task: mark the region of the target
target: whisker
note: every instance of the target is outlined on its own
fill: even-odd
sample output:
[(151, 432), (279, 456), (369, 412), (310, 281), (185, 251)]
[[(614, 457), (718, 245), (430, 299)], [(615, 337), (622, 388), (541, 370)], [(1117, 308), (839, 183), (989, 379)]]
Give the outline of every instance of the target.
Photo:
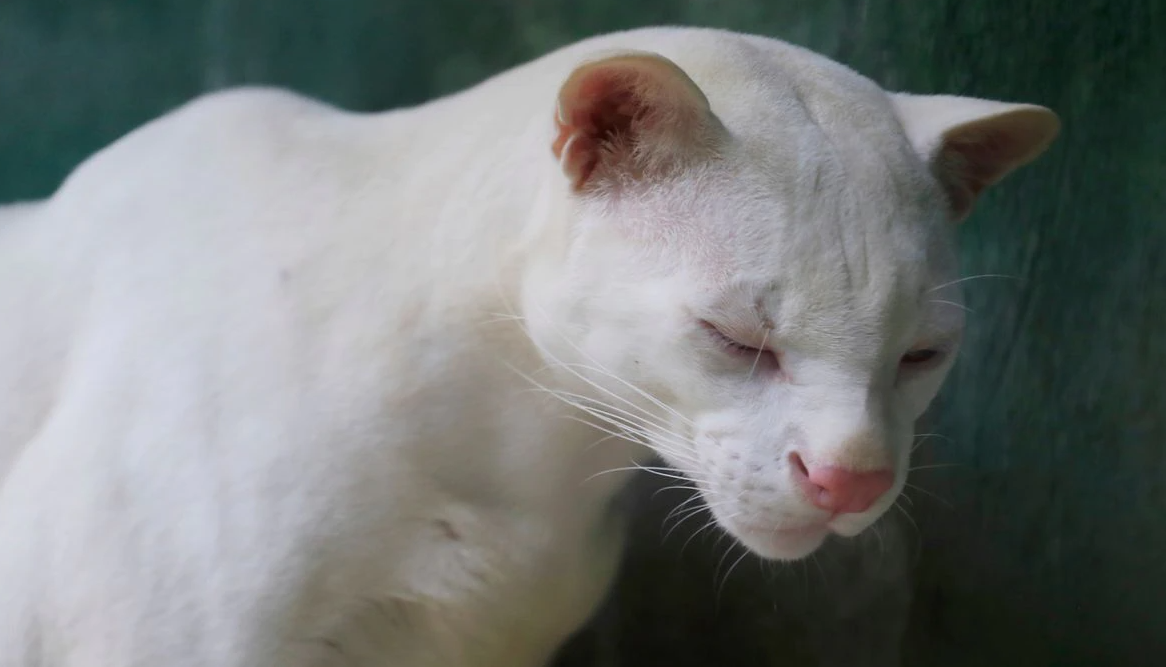
[[(518, 369), (510, 366), (514, 372), (525, 379), (535, 387), (566, 404), (581, 410), (621, 429), (626, 429), (635, 434), (639, 430), (641, 435), (655, 435), (669, 442), (670, 438), (663, 433), (654, 433), (643, 429), (593, 407), (581, 404), (576, 400), (570, 400), (572, 395), (567, 392), (556, 391), (549, 388), (530, 377)], [(678, 451), (674, 452), (665, 447), (665, 451), (676, 455), (679, 460), (691, 460), (691, 456)], [(623, 412), (628, 419), (638, 419), (644, 423), (643, 419), (614, 407), (605, 405), (605, 407)], [(573, 395), (579, 399), (594, 402), (601, 402), (579, 395)], [(677, 446), (687, 444), (682, 442), (672, 441), (670, 445)], [(608, 430), (598, 429), (610, 435), (618, 435)], [(646, 445), (650, 443), (638, 441), (628, 436), (628, 439)], [(676, 433), (670, 435), (676, 438)], [(651, 426), (645, 422), (644, 426)]]
[(947, 463), (945, 464), (934, 464), (918, 466), (908, 468), (907, 472), (912, 472), (924, 470), (939, 469), (961, 467), (963, 464), (953, 463)]
[(745, 558), (749, 556), (749, 551), (743, 548), (742, 549), (742, 553), (730, 567), (722, 581), (717, 593), (717, 603), (719, 606), (719, 601), (725, 587), (733, 571)]
[(710, 518), (700, 527), (696, 531), (692, 533), (682, 546), (679, 553), (681, 556), (689, 544), (694, 538), (705, 533), (710, 529), (715, 527), (718, 523), (715, 516), (710, 516)]
[(585, 423), (592, 427), (605, 432), (609, 434), (596, 440), (587, 446), (589, 450), (596, 446), (608, 441), (616, 439), (628, 439), (624, 434), (620, 433), (619, 434), (608, 432), (598, 426), (585, 421), (572, 415), (568, 415), (563, 417), (573, 419)]
[[(646, 466), (633, 462), (631, 466), (608, 469), (594, 474), (585, 479), (580, 483), (586, 483), (599, 476), (610, 473), (622, 471), (632, 471), (643, 470), (659, 476), (684, 482), (693, 483), (693, 479), (680, 473), (669, 467), (660, 467)], [(639, 444), (643, 444), (623, 433), (615, 433), (601, 426), (574, 416), (568, 415), (563, 417), (576, 421), (611, 435), (601, 439), (597, 442), (615, 437), (628, 439)], [(667, 488), (680, 488), (675, 486)]]
[[(683, 442), (671, 437), (664, 433), (652, 432), (647, 429), (627, 424), (604, 413), (600, 410), (580, 406), (579, 409), (621, 430), (620, 436), (632, 442), (654, 450), (657, 454), (669, 456), (675, 462), (683, 462), (691, 465), (694, 471), (699, 470), (699, 462), (691, 450), (691, 443)], [(585, 421), (568, 415), (563, 418), (572, 419), (587, 424), (607, 433), (612, 432)]]
[(771, 329), (765, 326), (765, 330), (761, 344), (758, 348), (757, 353), (750, 369), (748, 376), (751, 380), (753, 376), (760, 359), (764, 353), (764, 349), (769, 337)]
[[(696, 426), (691, 420), (634, 384), (614, 374), (571, 340), (550, 317), (546, 319), (562, 340), (591, 362), (592, 366), (565, 363), (548, 350), (540, 347), (545, 358), (599, 392), (630, 408), (634, 413), (604, 401), (568, 392), (556, 391), (538, 382), (510, 364), (506, 365), (535, 387), (565, 403), (613, 426), (615, 431), (602, 428), (585, 420), (581, 420), (611, 437), (623, 438), (631, 442), (646, 445), (676, 460), (697, 464), (690, 451), (695, 442), (678, 433), (666, 421), (647, 409), (594, 381), (578, 369), (604, 375), (626, 387), (661, 410), (688, 425)], [(496, 320), (521, 322), (529, 340), (534, 343), (526, 326), (526, 318), (512, 313), (493, 313)], [(514, 311), (513, 307), (507, 302), (507, 310)], [(506, 303), (505, 295), (500, 289), (500, 295)]]
[(658, 449), (680, 461), (694, 464), (698, 463), (686, 452), (676, 451), (659, 443), (654, 444), (648, 440), (651, 435), (591, 408), (578, 405), (560, 397), (571, 406), (600, 419), (603, 423), (610, 424), (620, 430), (614, 431), (604, 426), (573, 415), (562, 415), (561, 418), (577, 422), (604, 433), (608, 434), (606, 438), (601, 438), (588, 445), (589, 449), (603, 441), (618, 438), (652, 449)]
[[(543, 354), (558, 367), (562, 368), (578, 379), (600, 392), (613, 398), (644, 414), (654, 420), (659, 419), (656, 415), (624, 397), (617, 394), (587, 377), (574, 368), (581, 365), (584, 369), (602, 373), (631, 388), (667, 411), (679, 417), (691, 425), (692, 422), (658, 400), (650, 396), (630, 383), (602, 368), (594, 368), (578, 364), (568, 364), (560, 360), (547, 350), (543, 349)], [(513, 370), (541, 388), (552, 391), (534, 381), (519, 370), (510, 365)], [(578, 350), (577, 346), (564, 336), (560, 335), (569, 344)], [(580, 350), (581, 354), (588, 356)]]
[(930, 438), (938, 438), (944, 440), (948, 443), (954, 445), (954, 440), (939, 433), (924, 433), (915, 435), (916, 441), (911, 449), (911, 453), (913, 453), (921, 446), (927, 442)]
[(641, 412), (647, 417), (641, 416), (594, 398), (571, 392), (550, 389), (528, 377), (528, 381), (544, 391), (554, 394), (561, 398), (565, 397), (574, 399), (571, 404), (581, 409), (588, 409), (578, 403), (582, 401), (592, 404), (597, 404), (608, 410), (615, 411), (632, 423), (639, 422), (644, 428), (653, 427), (657, 430), (650, 432), (662, 438), (666, 433), (674, 446), (685, 446), (692, 444), (673, 431), (663, 423), (648, 420), (659, 420), (656, 416), (630, 401), (608, 391), (602, 387), (572, 370), (568, 370), (589, 384)]
[(726, 504), (731, 501), (721, 501), (709, 504), (710, 503), (701, 502), (691, 507), (682, 507), (696, 500), (703, 500), (699, 494), (694, 494), (694, 496), (686, 501), (669, 513), (669, 516), (682, 517), (677, 522), (673, 529), (677, 528), (682, 523), (694, 516), (698, 515), (703, 512), (709, 512), (711, 523), (716, 523), (716, 518), (712, 514), (712, 509)]
[(691, 482), (690, 478), (681, 473), (677, 472), (671, 468), (663, 467), (648, 467), (636, 464), (631, 468), (645, 471), (663, 478), (681, 482)]
[[(672, 441), (662, 434), (654, 433), (623, 421), (598, 409), (568, 402), (574, 407), (621, 430), (617, 432), (572, 415), (563, 415), (562, 418), (583, 423), (610, 436), (623, 438), (637, 444), (653, 449), (658, 449), (681, 461), (688, 463), (697, 464), (695, 458), (684, 450), (674, 449), (674, 446), (686, 444)], [(657, 437), (657, 442), (652, 442), (653, 436)]]
[[(509, 364), (510, 368), (535, 386), (568, 404), (610, 424), (620, 431), (638, 435), (640, 439), (605, 429), (598, 429), (612, 437), (620, 437), (665, 452), (674, 459), (695, 463), (694, 457), (687, 451), (695, 443), (675, 432), (668, 423), (650, 411), (593, 381), (574, 367), (580, 366), (585, 370), (602, 374), (623, 385), (668, 414), (688, 425), (696, 426), (691, 420), (639, 387), (613, 373), (573, 342), (551, 318), (546, 318), (560, 338), (592, 363), (593, 367), (564, 363), (547, 350), (540, 348), (545, 357), (601, 393), (621, 402), (644, 416), (638, 416), (607, 403), (582, 396), (574, 396), (575, 401), (565, 400), (561, 393), (544, 386)], [(502, 287), (499, 276), (495, 276), (495, 286), (507, 312), (491, 314), (495, 321), (512, 321), (520, 323), (529, 340), (535, 342), (529, 334), (526, 317), (518, 315)], [(610, 412), (620, 414), (625, 419), (615, 419)], [(579, 401), (589, 401), (590, 408), (580, 405)], [(594, 404), (603, 407), (598, 410)]]
[(828, 587), (829, 584), (826, 573), (821, 564), (818, 560), (819, 552), (817, 552), (811, 555), (811, 560), (818, 570), (821, 576), (824, 586)]
[[(683, 447), (689, 447), (695, 445), (693, 441), (678, 434), (663, 425), (651, 422), (639, 416), (593, 398), (578, 394), (562, 391), (547, 390), (546, 391), (555, 393), (561, 397), (575, 400), (570, 404), (582, 410), (598, 410), (606, 414), (607, 410), (617, 413), (620, 418), (620, 424), (636, 430), (644, 434), (665, 438), (671, 444)], [(600, 406), (596, 408), (590, 405), (584, 406), (579, 401)], [(591, 413), (599, 418), (599, 414)]]
[[(903, 514), (912, 525), (917, 534), (921, 537), (922, 535), (921, 531), (918, 525), (908, 511), (896, 501), (893, 505), (896, 508)], [(905, 498), (907, 496), (902, 496)]]
[(633, 464), (633, 465), (608, 469), (595, 473), (584, 480), (585, 483), (603, 475), (620, 472), (633, 472), (642, 471), (668, 479), (679, 481), (690, 481), (687, 477), (672, 473), (670, 468), (649, 467)]
[(919, 439), (938, 438), (954, 444), (954, 440), (942, 434), (933, 432), (923, 433), (915, 434), (915, 438)]
[(481, 320), (478, 324), (483, 326), (496, 323), (509, 322), (525, 323), (525, 318), (514, 314), (498, 313), (488, 313), (489, 318)]
[[(721, 544), (726, 538), (730, 540), (731, 545), (735, 543), (734, 539), (728, 532), (724, 530), (720, 530), (716, 540), (714, 543), (714, 549), (721, 548)], [(728, 517), (731, 518), (737, 515), (736, 513)], [(714, 517), (714, 523), (715, 521), (715, 515)]]
[[(714, 577), (718, 577), (721, 569), (726, 559), (732, 551), (735, 546), (735, 542), (729, 545), (724, 551), (718, 562), (716, 569), (714, 571)], [(723, 539), (727, 534), (722, 533), (721, 539)]]
[(1020, 279), (1016, 276), (1001, 274), (979, 274), (977, 275), (969, 276), (954, 280), (935, 286), (928, 290), (928, 293), (940, 290), (940, 289), (973, 280), (984, 278), (1004, 278), (1016, 280)]
[[(597, 360), (577, 345), (559, 329), (552, 319), (547, 318), (561, 338), (565, 342), (581, 355), (596, 366), (590, 369), (604, 374), (622, 384), (661, 409), (691, 426), (696, 426), (693, 422), (677, 411), (643, 390), (608, 370)], [(596, 388), (622, 399), (608, 390), (597, 385), (577, 372), (571, 371), (578, 377)], [(556, 359), (557, 363), (567, 368), (566, 364)], [(555, 358), (548, 351), (544, 351), (551, 358)], [(544, 317), (547, 314), (543, 310)]]
[(881, 527), (877, 524), (871, 526), (873, 534), (874, 534), (879, 544), (879, 550), (880, 556), (885, 556), (886, 552), (886, 547), (884, 539), (882, 534), (879, 528)]
[(695, 502), (699, 502), (702, 499), (695, 486), (673, 485), (657, 490), (653, 495), (653, 497), (665, 490), (686, 490), (695, 492), (681, 502), (676, 504), (663, 519), (665, 523), (671, 518), (680, 512), (683, 511)]
[[(695, 491), (697, 490), (695, 486), (691, 484), (686, 485), (674, 485), (666, 486), (656, 490), (652, 495), (652, 498), (656, 498), (660, 494), (666, 491), (678, 490)], [(678, 505), (683, 506), (688, 503), (700, 498), (696, 495), (695, 494)]]
[(923, 534), (915, 520), (905, 508), (901, 506), (896, 502), (894, 505), (912, 525), (916, 535), (916, 549), (923, 549)]
[[(673, 525), (663, 534), (662, 541), (666, 541), (669, 537), (685, 523), (692, 518), (709, 509), (702, 505), (684, 510), (683, 512), (678, 513)], [(685, 541), (685, 546), (697, 534), (704, 528), (699, 528)]]
[[(632, 404), (630, 405), (640, 410), (644, 415), (635, 414), (617, 406), (606, 403), (599, 399), (569, 391), (552, 389), (527, 378), (538, 390), (564, 397), (599, 405), (614, 412), (618, 413), (632, 420), (637, 420), (664, 430), (669, 430), (666, 422), (660, 421), (658, 417)], [(649, 419), (658, 421), (649, 421)]]
[(963, 304), (956, 302), (948, 300), (937, 299), (933, 299), (929, 303), (943, 304), (952, 306), (961, 309), (970, 314), (974, 314), (974, 311), (969, 307)]
[[(574, 415), (561, 415), (562, 419), (577, 422), (604, 433), (608, 434), (605, 438), (601, 438), (587, 447), (590, 448), (602, 441), (612, 439), (621, 439), (647, 447), (651, 447), (650, 443), (643, 439), (638, 438), (635, 432), (601, 414), (596, 414), (583, 407), (570, 404), (587, 414), (594, 416), (600, 419), (602, 423), (598, 424)], [(615, 427), (620, 430), (613, 430), (602, 424), (607, 424)]]
[(670, 535), (683, 523), (694, 515), (705, 509), (699, 506), (679, 507), (673, 508), (661, 523), (661, 527), (663, 529), (663, 540), (667, 540)]
[[(691, 426), (695, 426), (694, 422), (653, 396), (638, 387), (601, 366), (588, 366), (584, 364), (559, 362), (560, 367), (567, 368), (576, 367), (600, 373), (624, 385), (654, 405)], [(600, 390), (605, 392), (614, 397), (623, 398), (576, 372), (576, 376)], [(635, 404), (628, 401), (631, 405)]]
[(954, 507), (951, 503), (932, 492), (913, 484), (906, 483), (905, 486), (925, 494), (942, 503), (950, 509), (954, 509)]
[[(678, 524), (695, 515), (710, 509), (702, 503), (697, 503), (691, 505), (683, 506), (679, 506), (669, 513), (672, 520), (677, 520)], [(666, 521), (669, 520), (666, 516)]]
[[(577, 422), (583, 424), (601, 432), (608, 434), (605, 438), (600, 439), (590, 445), (592, 447), (599, 442), (610, 439), (624, 439), (640, 445), (648, 446), (648, 443), (640, 440), (634, 437), (634, 433), (626, 431), (614, 431), (602, 425), (600, 425), (574, 415), (563, 415), (562, 418), (568, 420)], [(587, 414), (592, 414), (588, 411)]]

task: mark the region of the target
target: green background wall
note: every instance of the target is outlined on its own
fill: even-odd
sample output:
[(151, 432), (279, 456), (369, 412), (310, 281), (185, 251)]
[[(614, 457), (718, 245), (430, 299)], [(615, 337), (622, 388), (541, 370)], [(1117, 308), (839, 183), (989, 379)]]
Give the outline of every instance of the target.
[(875, 537), (833, 545), (812, 561), (783, 567), (759, 564), (707, 530), (686, 544), (705, 517), (695, 517), (663, 540), (662, 519), (682, 497), (645, 483), (638, 493), (643, 507), (623, 577), (605, 610), (563, 653), (563, 666), (910, 665), (929, 666), (1166, 665), (1166, 145), (1166, 2), (1158, 0), (672, 0), (203, 0), (0, 0), (0, 201), (46, 196), (77, 161), (136, 125), (203, 91), (244, 82), (281, 84), (356, 109), (378, 109), (415, 102), (465, 85), (558, 45), (596, 32), (655, 23), (717, 25), (782, 37), (839, 58), (890, 88), (1042, 102), (1062, 114), (1065, 131), (1049, 155), (990, 194), (962, 232), (966, 272), (1009, 275), (968, 282), (971, 340), (925, 430), (940, 433), (919, 448), (912, 483), (905, 513), (893, 512)]

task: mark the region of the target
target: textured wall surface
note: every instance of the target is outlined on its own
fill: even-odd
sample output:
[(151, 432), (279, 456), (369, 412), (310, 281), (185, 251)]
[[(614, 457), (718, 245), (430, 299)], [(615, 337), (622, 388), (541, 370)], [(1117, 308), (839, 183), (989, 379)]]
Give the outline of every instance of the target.
[(833, 55), (890, 88), (1041, 102), (1060, 112), (1066, 129), (1051, 153), (989, 194), (962, 232), (966, 273), (1004, 275), (969, 281), (970, 331), (965, 353), (924, 429), (941, 435), (921, 442), (908, 496), (880, 529), (860, 541), (835, 543), (812, 561), (785, 566), (761, 565), (712, 530), (693, 535), (706, 519), (698, 513), (664, 538), (665, 517), (685, 496), (645, 479), (633, 545), (620, 584), (597, 621), (563, 652), (562, 666), (881, 665), (1034, 667), (1044, 665), (1166, 665), (1166, 110), (1166, 2), (1156, 0), (932, 0), (913, 4), (888, 0), (430, 0), (204, 0), (1, 0), (0, 5), (0, 201), (45, 196), (81, 158), (135, 126), (200, 92), (247, 81), (280, 84), (353, 108), (376, 109), (407, 104), (459, 87), (574, 38), (606, 30), (656, 23), (715, 25), (779, 36)]

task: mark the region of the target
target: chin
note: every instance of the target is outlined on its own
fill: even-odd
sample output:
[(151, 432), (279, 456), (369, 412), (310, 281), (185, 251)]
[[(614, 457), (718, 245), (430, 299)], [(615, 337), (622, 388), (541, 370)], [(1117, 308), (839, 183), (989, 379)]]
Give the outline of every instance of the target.
[(876, 520), (882, 516), (882, 511), (874, 515), (876, 519), (853, 516), (841, 516), (834, 519), (828, 524), (831, 532), (841, 537), (848, 538), (856, 537), (866, 531)]
[(755, 527), (734, 525), (726, 528), (738, 541), (756, 555), (769, 560), (790, 561), (802, 559), (812, 554), (823, 544), (831, 532), (826, 526), (820, 525), (789, 529), (766, 529)]

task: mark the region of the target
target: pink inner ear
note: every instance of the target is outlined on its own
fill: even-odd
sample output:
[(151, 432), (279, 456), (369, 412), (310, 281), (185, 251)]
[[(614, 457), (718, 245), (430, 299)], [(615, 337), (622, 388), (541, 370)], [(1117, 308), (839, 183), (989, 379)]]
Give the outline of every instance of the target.
[(622, 148), (629, 148), (638, 139), (637, 135), (647, 128), (645, 121), (648, 116), (649, 104), (643, 97), (644, 82), (638, 81), (636, 73), (598, 70), (585, 74), (568, 94), (560, 98), (560, 110), (556, 120), (558, 134), (551, 148), (577, 187), (586, 182), (599, 164), (604, 152), (616, 152)]
[(948, 167), (954, 171), (951, 176), (959, 179), (961, 185), (967, 188), (973, 197), (978, 196), (988, 187), (994, 184), (1006, 173), (1012, 169), (1017, 158), (1014, 147), (1016, 142), (1005, 133), (984, 133), (978, 136), (962, 137), (949, 141), (945, 147), (945, 152), (954, 157)]
[(969, 214), (979, 196), (988, 188), (994, 185), (1015, 169), (1035, 158), (1044, 149), (1051, 137), (1046, 116), (1040, 114), (1014, 113), (987, 123), (978, 123), (960, 128), (946, 136), (935, 164), (937, 173), (947, 192), (955, 218), (960, 221)]
[(553, 152), (576, 189), (598, 180), (597, 174), (602, 172), (608, 184), (624, 183), (626, 177), (637, 180), (662, 174), (681, 166), (689, 160), (711, 156), (714, 123), (708, 103), (700, 89), (675, 65), (662, 57), (648, 54), (612, 56), (577, 68), (560, 88), (556, 120), (557, 134), (552, 145)]
[(580, 134), (571, 134), (561, 128), (559, 136), (555, 143), (555, 155), (559, 158), (564, 172), (571, 178), (573, 187), (580, 188), (589, 178), (599, 163), (599, 153), (601, 149), (595, 140)]
[(598, 74), (581, 82), (577, 98), (579, 106), (572, 110), (570, 122), (583, 132), (595, 135), (608, 135), (628, 132), (637, 115), (643, 109), (643, 102), (633, 92), (634, 82), (612, 74)]
[(1016, 158), (1013, 139), (1005, 133), (986, 132), (951, 139), (946, 142), (936, 164), (940, 178), (946, 188), (954, 216), (959, 220), (969, 215), (978, 197), (989, 187), (995, 184), (1015, 166)]
[(957, 220), (961, 220), (969, 214), (980, 194), (997, 180), (999, 172), (999, 162), (984, 146), (966, 142), (952, 142), (945, 145), (936, 162), (937, 174), (947, 193), (953, 215)]

